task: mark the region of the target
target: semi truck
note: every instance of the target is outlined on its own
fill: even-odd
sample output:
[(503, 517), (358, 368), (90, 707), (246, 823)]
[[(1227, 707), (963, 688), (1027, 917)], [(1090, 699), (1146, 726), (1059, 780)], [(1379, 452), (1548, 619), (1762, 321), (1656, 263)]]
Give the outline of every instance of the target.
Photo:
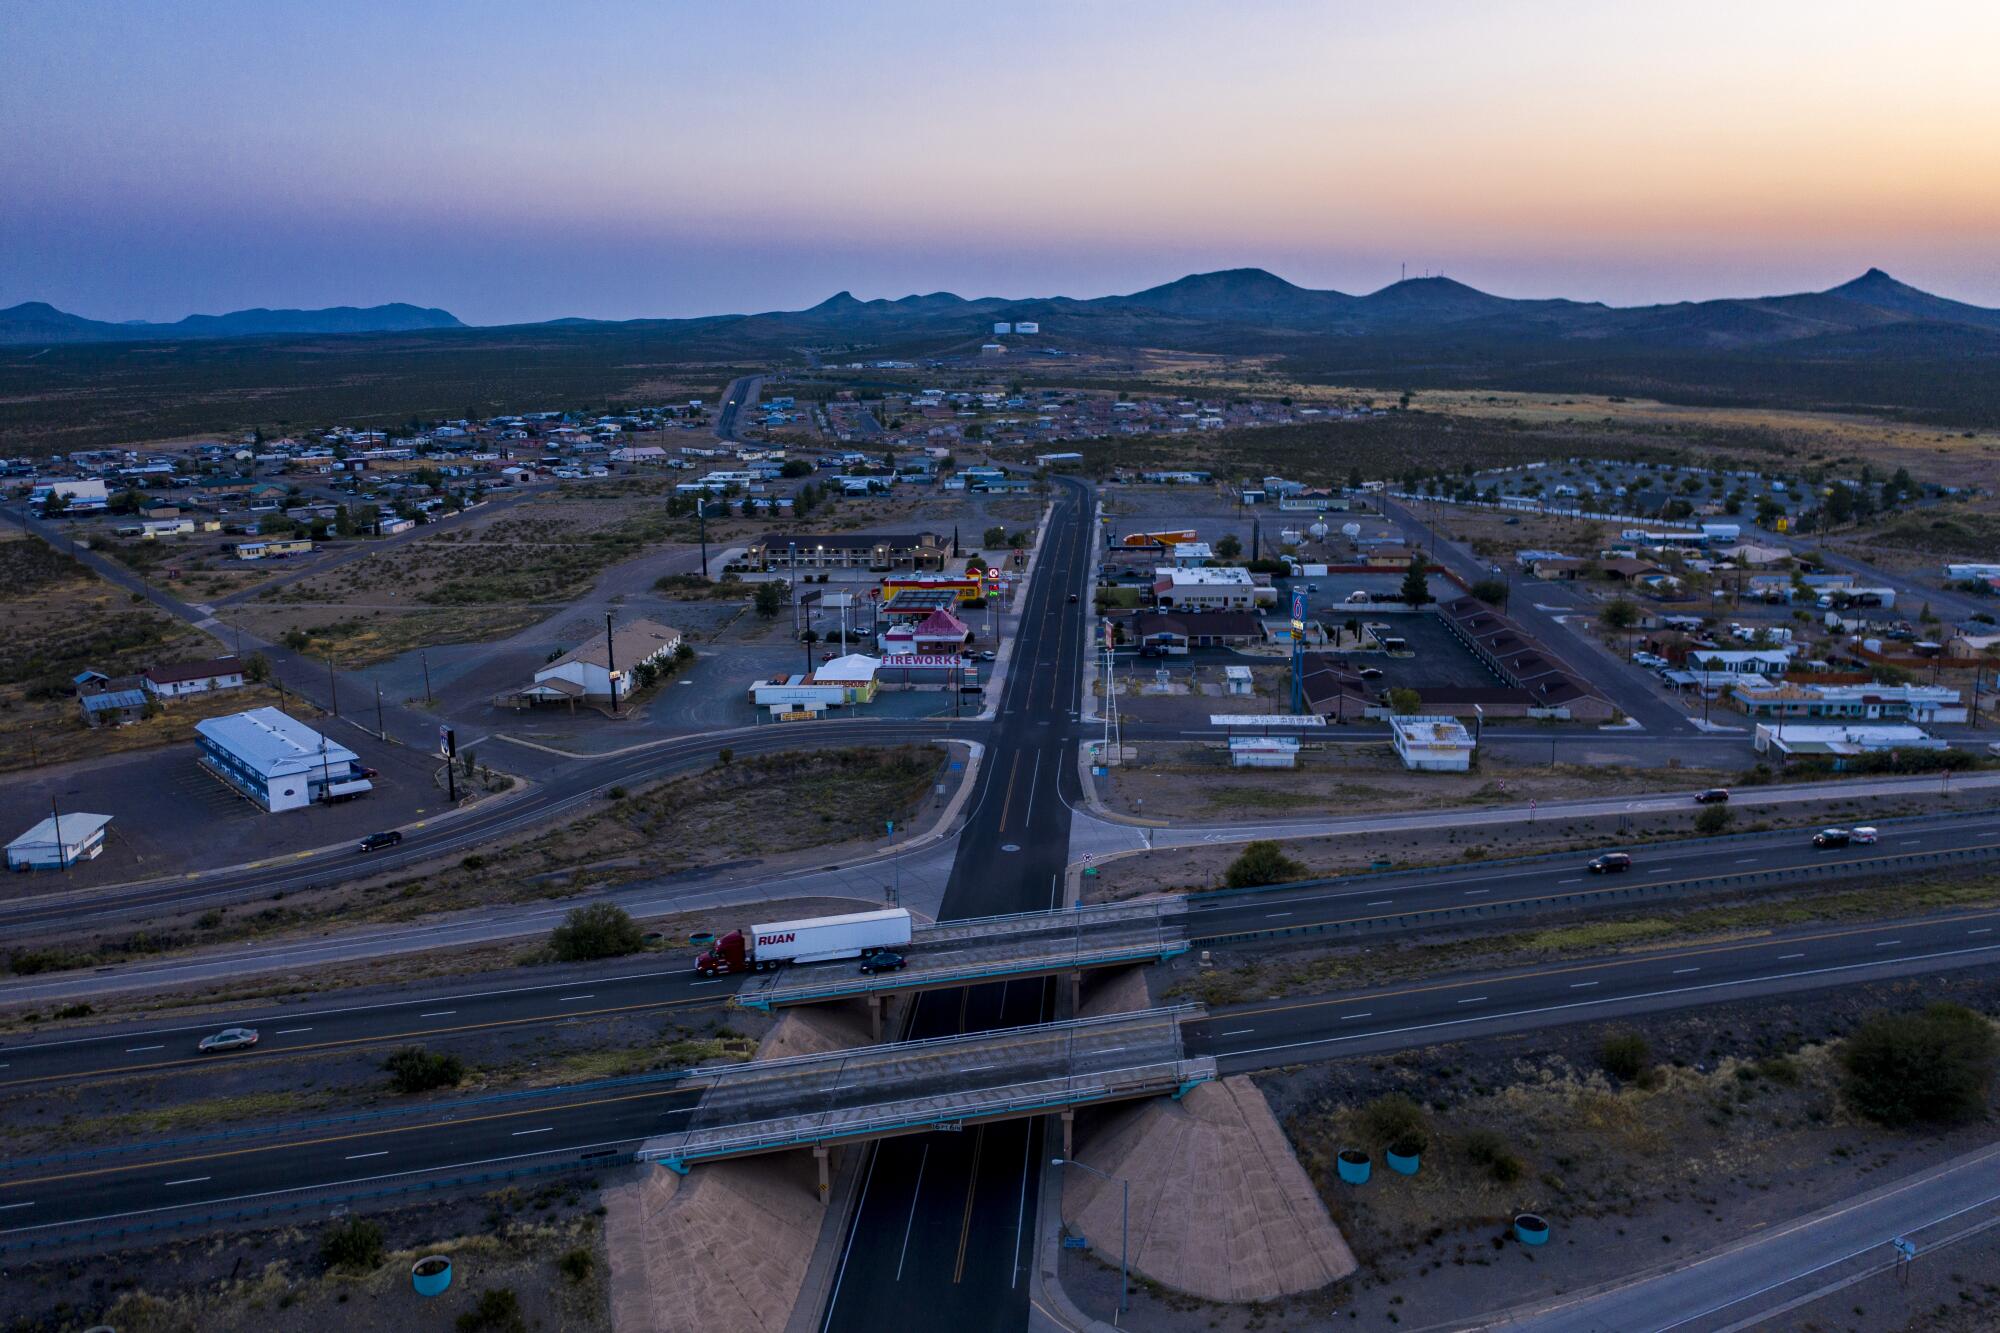
[(704, 976), (767, 970), (788, 962), (814, 962), (865, 957), (878, 951), (906, 946), (911, 938), (911, 917), (906, 909), (886, 909), (873, 911), (753, 925), (748, 931), (732, 930), (718, 938), (695, 959), (695, 969)]

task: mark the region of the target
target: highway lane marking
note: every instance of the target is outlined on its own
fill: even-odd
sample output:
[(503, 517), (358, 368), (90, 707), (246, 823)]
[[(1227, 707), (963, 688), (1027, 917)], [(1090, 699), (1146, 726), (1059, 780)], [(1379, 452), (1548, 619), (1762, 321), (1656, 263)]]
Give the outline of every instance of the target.
[(1366, 1011), (1339, 1016), (1341, 1021), (1350, 1021), (1367, 1018), (1372, 1016), (1372, 1011)]
[(437, 1011), (422, 1013), (418, 1015), (421, 1018), (434, 1018), (455, 1015), (457, 1011), (453, 1010), (446, 1011)]
[[(533, 1015), (432, 1028), (420, 1028), (396, 1033), (331, 1039), (284, 1048), (284, 1056), (337, 1048), (544, 1023), (577, 1018), (702, 1005), (710, 1002), (697, 998), (648, 1001), (636, 1004), (608, 1006), (562, 1015)], [(213, 1062), (204, 1056), (109, 1067), (101, 1070), (39, 1075), (0, 1082), (0, 1089), (56, 1080), (210, 1066)], [(689, 983), (693, 985), (717, 985), (728, 979), (718, 978)], [(311, 1028), (286, 1030), (303, 1033)]]
[[(472, 1124), (547, 1113), (550, 1108), (528, 1108), (416, 1123), (365, 1129), (273, 1144), (269, 1143), (180, 1156), (153, 1163), (130, 1162), (18, 1180), (0, 1180), (0, 1189), (15, 1188), (45, 1182), (61, 1182), (111, 1175), (145, 1168), (221, 1160), (273, 1151), (294, 1152), (299, 1149), (390, 1135), (463, 1127)], [(563, 1103), (558, 1109), (567, 1111), (684, 1094), (690, 1089), (682, 1082), (636, 1092)], [(677, 1108), (668, 1114), (682, 1113), (689, 1108)], [(620, 1143), (633, 1140), (622, 1139), (607, 1142)]]
[(959, 1246), (953, 1279), (954, 1285), (962, 1283), (969, 1241), (970, 1225), (972, 1220), (986, 1125), (982, 1123), (977, 1130), (969, 1177), (966, 1201), (962, 1222)]
[(34, 1201), (24, 1202), (4, 1205), (0, 1205), (0, 1211), (11, 1211), (36, 1206)]
[(557, 997), (558, 1002), (565, 1002), (590, 999), (595, 997), (593, 993), (585, 993), (585, 994), (562, 996)]
[(1000, 820), (996, 833), (1004, 833), (1009, 826), (1011, 807), (1021, 754), (1017, 749), (1010, 767)]
[(1988, 927), (1986, 928), (1981, 928), (1968, 931), (1968, 935), (1981, 935), (1991, 933), (1992, 928)]
[(913, 1188), (909, 1217), (906, 1222), (906, 1229), (897, 1269), (896, 1280), (901, 1280), (909, 1242), (912, 1231), (923, 1179), (927, 1163), (929, 1143), (924, 1143), (919, 1169)]
[(1221, 1035), (1226, 1036), (1245, 1035), (1254, 1032), (1255, 1028), (1243, 1028), (1223, 1032)]
[(1673, 974), (1678, 975), (1699, 972), (1699, 967), (1674, 968)]
[[(1496, 980), (1509, 982), (1645, 965), (1662, 961), (1675, 961), (1766, 948), (1791, 942), (1766, 938), (1689, 949), (1685, 952), (1592, 961), (1464, 981), (1443, 981), (1417, 986), (1336, 997), (1324, 996), (1236, 1011), (1228, 1016), (1250, 1017), (1301, 1009), (1333, 1007), (1374, 998), (1391, 998), (1456, 989), (1479, 984), (1491, 984)], [(1795, 942), (1813, 942), (1875, 933), (1884, 928), (1878, 925), (1853, 928), (1797, 937)], [(1938, 921), (1941, 925), (2000, 917), (2000, 911), (1991, 910)], [(1779, 961), (1805, 957), (1804, 953), (1781, 955)]]
[(524, 1130), (514, 1131), (511, 1136), (517, 1137), (552, 1132), (554, 1127), (552, 1126), (546, 1126)]
[(1600, 984), (1598, 981), (1586, 981), (1588, 982), (1570, 983), (1570, 989), (1590, 988)]
[[(1486, 1023), (1625, 1002), (1690, 994), (1756, 984), (1762, 982), (1833, 974), (1878, 966), (1873, 962), (1857, 962), (1801, 971), (1772, 973), (1749, 977), (1618, 996), (1574, 1000), (1538, 1008), (1511, 1011), (1338, 1036), (1332, 1036), (1226, 1053), (1232, 1057), (1243, 1057), (1386, 1036), (1396, 1036), (1479, 1023)], [(1995, 946), (1987, 945), (1904, 957), (1894, 961), (1911, 962), (1992, 952)]]
[(125, 1049), (125, 1053), (132, 1053), (162, 1050), (166, 1048), (163, 1044), (134, 1047)]
[(176, 1186), (207, 1182), (213, 1178), (209, 1176), (203, 1176), (163, 1182), (163, 1186)]
[(311, 1027), (294, 1028), (277, 1030), (273, 1035), (288, 1035), (312, 1031)]
[(1807, 956), (1802, 952), (1780, 955), (1779, 961), (1785, 961), (1801, 959)]
[(1371, 901), (1365, 905), (1370, 906), (1378, 906), (1393, 904), (1393, 899)]
[[(1331, 919), (1317, 924), (1329, 926), (1352, 924), (1362, 924), (1379, 921), (1380, 917), (1364, 916)], [(1398, 914), (1404, 916), (1423, 916), (1454, 912), (1457, 908), (1443, 907), (1410, 909)], [(1515, 903), (1530, 903), (1538, 901), (1545, 894), (1531, 894), (1527, 896), (1500, 900), (1497, 905), (1507, 905)], [(1220, 939), (1223, 935), (1247, 933), (1226, 931), (1218, 934), (1189, 937), (1195, 943)], [(1684, 880), (1653, 885), (1648, 888), (1672, 888), (1677, 884), (1692, 884), (1699, 880)], [(1558, 884), (1581, 883), (1581, 878), (1558, 880)], [(1942, 852), (1971, 849), (1962, 847), (1938, 849)], [(1607, 887), (1605, 894), (1615, 891)], [(1860, 862), (1849, 861), (1844, 864), (1856, 864)], [(1810, 867), (1798, 867), (1802, 870)]]
[(1266, 919), (1275, 919), (1286, 918), (1292, 916), (1293, 912), (1281, 912), (1277, 913), (1270, 913), (1266, 915)]
[(1756, 857), (1751, 857), (1747, 858), (1740, 858), (1732, 863), (1738, 865), (1754, 863), (1760, 859)]
[(1481, 1002), (1490, 999), (1485, 995), (1482, 995), (1473, 997), (1460, 999), (1455, 1002), (1459, 1004), (1468, 1004)]
[(1890, 940), (1878, 942), (1873, 946), (1877, 948), (1888, 947), (1902, 943), (1901, 939), (1893, 939)]
[(387, 1150), (380, 1150), (371, 1152), (349, 1155), (343, 1159), (347, 1161), (355, 1161), (378, 1157), (387, 1155)]
[(1476, 896), (1489, 893), (1490, 889), (1474, 889), (1466, 891), (1465, 896)]

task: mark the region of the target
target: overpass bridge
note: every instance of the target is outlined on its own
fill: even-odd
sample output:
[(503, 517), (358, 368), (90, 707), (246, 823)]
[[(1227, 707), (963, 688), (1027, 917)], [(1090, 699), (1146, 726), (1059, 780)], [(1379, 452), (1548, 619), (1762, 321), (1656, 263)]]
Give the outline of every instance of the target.
[(648, 1139), (637, 1155), (685, 1175), (697, 1163), (810, 1147), (818, 1158), (822, 1200), (829, 1187), (827, 1153), (837, 1145), (1057, 1112), (1064, 1116), (1067, 1151), (1070, 1117), (1076, 1107), (1162, 1095), (1178, 1096), (1217, 1075), (1213, 1057), (1188, 1057), (1182, 1042), (1182, 1024), (1205, 1017), (1202, 1005), (1187, 1005), (690, 1071), (687, 1085), (701, 1090), (700, 1102), (668, 1114), (687, 1118), (683, 1127)]
[(754, 975), (731, 1000), (732, 1005), (766, 1011), (788, 1006), (867, 998), (876, 1041), (882, 1040), (882, 1000), (891, 995), (986, 982), (1068, 974), (1074, 979), (1088, 969), (1164, 961), (1189, 950), (1186, 899), (1174, 896), (1039, 912), (945, 921), (913, 927), (911, 943), (901, 951), (908, 965), (898, 972), (861, 974), (852, 961), (788, 965), (773, 972)]

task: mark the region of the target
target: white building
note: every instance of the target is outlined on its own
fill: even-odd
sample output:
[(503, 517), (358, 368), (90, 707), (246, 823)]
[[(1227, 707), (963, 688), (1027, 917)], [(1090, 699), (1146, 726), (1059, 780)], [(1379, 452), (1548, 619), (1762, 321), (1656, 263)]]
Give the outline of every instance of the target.
[(197, 722), (199, 763), (211, 773), (271, 812), (300, 808), (319, 800), (356, 796), (373, 789), (354, 752), (271, 706)]
[(1295, 768), (1301, 742), (1295, 737), (1253, 736), (1249, 737), (1230, 737), (1229, 744), (1232, 767), (1283, 768)]
[(1158, 605), (1163, 608), (1249, 610), (1258, 602), (1258, 590), (1249, 571), (1240, 567), (1211, 567), (1195, 568), (1157, 567), (1154, 589)]
[(1039, 321), (1015, 321), (1013, 331), (1018, 334), (1031, 335), (1039, 334)]
[(1896, 750), (1943, 750), (1949, 748), (1948, 741), (1931, 736), (1915, 725), (1816, 725), (1778, 722), (1757, 725), (1754, 742), (1755, 751), (1761, 755), (1774, 751), (1786, 758), (1798, 756), (1832, 757), (1837, 761), (1865, 753)]
[(533, 701), (553, 701), (569, 699), (613, 701), (631, 694), (633, 673), (640, 664), (661, 662), (678, 651), (683, 638), (680, 631), (643, 618), (616, 629), (609, 639), (597, 635), (537, 670), (532, 685), (521, 693)]
[(1012, 333), (1014, 329), (1012, 322), (997, 321), (992, 324), (992, 333), (995, 335), (1004, 335)]
[(881, 660), (862, 654), (850, 654), (825, 663), (814, 674), (780, 676), (754, 682), (749, 692), (752, 705), (770, 711), (773, 720), (799, 720), (823, 715), (827, 709), (870, 701), (875, 697)]
[(1762, 680), (1738, 682), (1731, 693), (1747, 715), (1754, 718), (1851, 719), (1863, 720), (1906, 719), (1914, 723), (1964, 723), (1970, 715), (1958, 688), (1917, 684), (1849, 684), (1831, 685)]
[(1198, 568), (1208, 564), (1215, 558), (1212, 546), (1206, 542), (1195, 541), (1177, 543), (1172, 546), (1170, 557), (1175, 568)]
[(242, 665), (234, 655), (210, 660), (149, 668), (142, 677), (144, 688), (156, 698), (174, 698), (217, 690), (240, 688), (246, 683)]
[(1223, 668), (1227, 694), (1233, 696), (1249, 696), (1254, 694), (1254, 683), (1251, 670), (1248, 666), (1228, 665)]
[(1414, 771), (1468, 771), (1476, 741), (1460, 722), (1450, 716), (1394, 715), (1389, 718), (1393, 746), (1407, 768)]
[(53, 813), (6, 845), (7, 869), (18, 871), (65, 868), (79, 861), (92, 859), (102, 853), (106, 829), (114, 816), (73, 811), (67, 814)]

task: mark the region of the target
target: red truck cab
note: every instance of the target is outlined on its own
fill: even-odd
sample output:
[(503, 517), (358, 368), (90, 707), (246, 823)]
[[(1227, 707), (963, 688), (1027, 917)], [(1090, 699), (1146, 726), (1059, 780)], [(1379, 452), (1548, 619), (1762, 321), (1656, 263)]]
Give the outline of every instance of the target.
[(698, 955), (695, 961), (696, 970), (703, 976), (714, 976), (749, 971), (752, 967), (744, 934), (739, 929), (721, 936), (706, 950)]

